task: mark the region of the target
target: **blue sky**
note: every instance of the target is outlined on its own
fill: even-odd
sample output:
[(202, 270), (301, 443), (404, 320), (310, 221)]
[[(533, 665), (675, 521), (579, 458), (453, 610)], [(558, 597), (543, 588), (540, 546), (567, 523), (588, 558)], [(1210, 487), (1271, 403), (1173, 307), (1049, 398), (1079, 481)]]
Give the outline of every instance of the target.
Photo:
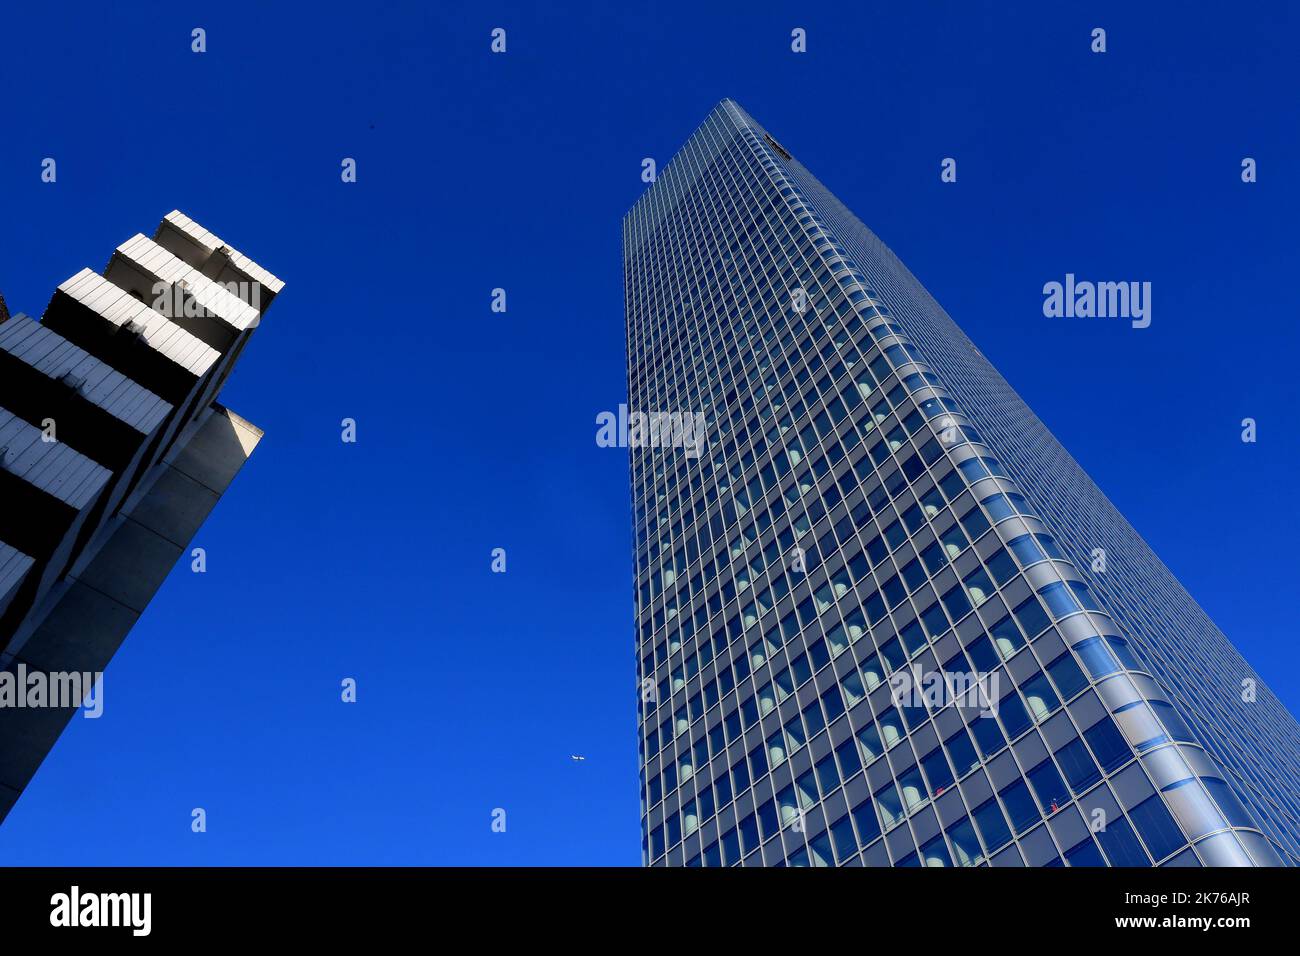
[[(194, 543), (208, 550), (208, 574), (177, 568), (107, 671), (103, 718), (74, 721), (0, 831), (0, 862), (19, 864), (638, 864), (639, 853), (627, 453), (595, 446), (595, 416), (626, 397), (619, 220), (641, 191), (641, 159), (666, 161), (722, 96), (735, 97), (895, 250), (1065, 444), (1293, 711), (1300, 709), (1290, 608), (1296, 569), (1295, 307), (1298, 129), (1294, 119), (1296, 12), (1265, 6), (1191, 14), (1184, 5), (850, 5), (532, 4), (79, 4), (6, 6), (0, 17), (6, 60), (0, 183), (0, 285), (12, 309), (39, 314), (57, 284), (178, 207), (288, 282), (222, 397), (268, 436)], [(1042, 285), (1065, 276), (1153, 282), (1153, 325), (1042, 317)], [(1092, 27), (1108, 29), (1108, 53), (1088, 52)], [(507, 548), (508, 573), (489, 573), (491, 548)], [(508, 30), (508, 53), (489, 54), (489, 31)], [(358, 704), (338, 701), (343, 677), (359, 681)], [(939, 161), (957, 158), (958, 183), (940, 183)], [(808, 54), (789, 52), (793, 27), (808, 30)], [(339, 441), (343, 417), (359, 421), (357, 445)], [(358, 183), (340, 182), (341, 158), (357, 158)], [(58, 160), (58, 183), (40, 183), (42, 158)], [(208, 833), (190, 833), (191, 808), (207, 810)], [(1259, 182), (1240, 182), (1244, 156), (1258, 159)], [(489, 311), (492, 288), (507, 289), (508, 313)], [(1259, 420), (1259, 442), (1239, 440), (1245, 416)], [(189, 51), (193, 27), (207, 29), (208, 53)], [(507, 810), (507, 833), (490, 832), (495, 807)]]

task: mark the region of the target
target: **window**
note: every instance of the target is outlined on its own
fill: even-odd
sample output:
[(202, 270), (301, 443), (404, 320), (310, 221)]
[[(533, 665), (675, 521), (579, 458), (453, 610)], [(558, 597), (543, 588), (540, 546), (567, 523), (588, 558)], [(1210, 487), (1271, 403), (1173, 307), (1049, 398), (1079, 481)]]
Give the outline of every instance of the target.
[(923, 702), (904, 699), (899, 706), (904, 718), (905, 723), (909, 730), (915, 730), (925, 721), (928, 715)]
[(1149, 867), (1151, 863), (1138, 841), (1127, 819), (1121, 817), (1108, 821), (1105, 829), (1097, 831), (1097, 837), (1112, 866), (1117, 867)]
[(972, 541), (977, 540), (988, 528), (990, 524), (978, 507), (973, 507), (959, 519), (965, 531)]
[(750, 782), (747, 765), (743, 757), (731, 768), (732, 780), (735, 793), (739, 794), (748, 788)]
[(862, 760), (864, 764), (869, 763), (881, 754), (884, 749), (879, 733), (874, 724), (868, 723), (857, 735), (857, 740), (862, 752)]
[(1066, 652), (1047, 665), (1047, 670), (1060, 693), (1062, 700), (1069, 700), (1086, 687), (1088, 682), (1071, 655)]
[(1181, 831), (1158, 795), (1153, 795), (1129, 811), (1129, 815), (1142, 839), (1157, 861), (1169, 856), (1186, 842)]
[(988, 637), (980, 633), (966, 648), (975, 667), (979, 672), (986, 673), (993, 671), (999, 665), (999, 659)]
[(1081, 658), (1090, 675), (1096, 680), (1118, 671), (1120, 667), (1114, 656), (1100, 637), (1089, 637), (1072, 648)]
[(1126, 762), (1133, 754), (1131, 749), (1110, 717), (1106, 716), (1092, 727), (1084, 731), (1084, 737), (1091, 748), (1104, 772), (1110, 773)]
[(961, 729), (943, 743), (959, 778), (979, 765), (979, 759), (966, 731)]
[(960, 621), (971, 609), (971, 604), (963, 590), (959, 587), (953, 587), (941, 597), (942, 604), (953, 621)]
[(1005, 818), (996, 798), (991, 798), (973, 811), (972, 815), (987, 848), (990, 854), (1009, 841), (1011, 837), (1011, 833), (1005, 822)]
[(956, 558), (961, 551), (967, 546), (968, 542), (959, 525), (955, 524), (940, 535), (941, 542), (950, 559)]
[(1014, 829), (1019, 834), (1025, 831), (1040, 819), (1040, 814), (1024, 782), (1018, 779), (999, 793)]
[(682, 814), (682, 823), (684, 835), (689, 836), (698, 828), (700, 820), (694, 801), (690, 801), (683, 807)]
[(1055, 766), (1049, 757), (1028, 772), (1027, 777), (1038, 799), (1039, 807), (1046, 816), (1054, 813), (1069, 802), (1070, 795)]
[(973, 720), (969, 726), (981, 753), (986, 759), (1000, 751), (1007, 744), (996, 721), (989, 712)]
[(1230, 786), (1225, 781), (1212, 777), (1203, 777), (1202, 781), (1229, 822), (1233, 826), (1240, 826), (1251, 827), (1255, 826), (1249, 814)]
[(904, 738), (904, 733), (901, 720), (897, 711), (891, 707), (878, 717), (881, 734), (886, 748), (891, 748)]
[(895, 607), (904, 600), (908, 589), (904, 587), (898, 576), (894, 575), (889, 578), (882, 587), (888, 607), (892, 608)]
[(1061, 766), (1070, 785), (1075, 793), (1081, 793), (1100, 779), (1101, 775), (1082, 741), (1076, 738), (1056, 752), (1056, 757)]
[(859, 835), (859, 846), (865, 846), (881, 835), (880, 825), (876, 813), (870, 800), (865, 800), (850, 812)]
[(1030, 719), (1017, 693), (1013, 690), (1002, 698), (998, 705), (998, 715), (1006, 728), (1009, 739), (1013, 740), (1030, 727)]
[(981, 503), (988, 511), (994, 523), (1016, 513), (1015, 509), (1006, 495), (996, 494), (982, 500)]
[(867, 692), (857, 671), (853, 670), (845, 674), (841, 682), (848, 706), (852, 707), (864, 698)]
[(881, 790), (876, 793), (874, 801), (879, 812), (884, 829), (887, 830), (903, 821), (903, 814), (902, 803), (894, 783), (890, 782)]
[(1195, 738), (1181, 716), (1169, 702), (1158, 700), (1151, 700), (1149, 703), (1165, 729), (1173, 739), (1186, 742), (1194, 742)]
[(812, 659), (814, 666), (814, 670), (820, 670), (825, 664), (829, 662), (830, 656), (824, 641), (819, 638), (809, 646), (809, 655)]
[(812, 676), (812, 670), (810, 666), (806, 655), (801, 654), (791, 662), (791, 669), (795, 676), (795, 685), (797, 686), (801, 684)]
[(930, 793), (936, 797), (943, 793), (953, 782), (953, 775), (941, 748), (936, 748), (922, 758), (921, 764), (928, 782)]
[(1146, 670), (1134, 654), (1128, 642), (1121, 638), (1107, 635), (1106, 641), (1112, 651), (1126, 669), (1139, 671)]
[(1078, 603), (1084, 608), (1091, 611), (1102, 611), (1092, 594), (1088, 586), (1084, 582), (1070, 581), (1069, 587)]
[(868, 692), (876, 687), (884, 680), (885, 674), (884, 669), (876, 655), (872, 654), (863, 661), (860, 666), (865, 683)]
[(822, 794), (828, 794), (838, 787), (840, 781), (833, 756), (829, 754), (815, 765), (816, 775)]
[(985, 560), (985, 564), (999, 587), (1006, 583), (1017, 571), (1016, 565), (1004, 549), (1000, 548)]
[(796, 799), (796, 794), (794, 786), (787, 786), (778, 794), (776, 798), (780, 811), (782, 825), (787, 826), (800, 817), (801, 811)]
[(826, 713), (828, 722), (832, 722), (845, 712), (845, 707), (838, 685), (831, 685), (821, 697)]
[(1028, 566), (1045, 559), (1044, 554), (1032, 535), (1026, 534), (1010, 540), (1008, 546), (1022, 566)]
[(699, 819), (706, 820), (714, 814), (715, 808), (712, 787), (705, 786), (700, 790), (699, 797)]
[(891, 671), (895, 671), (905, 663), (907, 656), (897, 638), (892, 638), (880, 647), (880, 654)]
[(920, 848), (920, 856), (924, 866), (929, 867), (944, 867), (953, 865), (942, 834), (934, 838)]
[(1024, 646), (1025, 642), (1018, 627), (1009, 615), (1003, 617), (990, 628), (990, 633), (999, 653), (1004, 659), (1008, 658)]
[(728, 775), (725, 771), (721, 776), (716, 779), (714, 783), (714, 788), (717, 800), (717, 805), (721, 807), (727, 805), (731, 800), (733, 796)]
[(829, 835), (824, 832), (808, 842), (808, 847), (814, 867), (830, 867), (834, 865)]
[(815, 736), (825, 725), (821, 709), (819, 702), (815, 700), (802, 711), (809, 737)]
[(672, 847), (679, 843), (681, 838), (681, 821), (678, 814), (674, 813), (667, 817), (665, 822), (667, 830), (667, 842), (669, 847)]
[(983, 568), (977, 568), (964, 578), (963, 582), (969, 592), (971, 601), (976, 606), (982, 605), (995, 590), (991, 580)]
[[(900, 630), (899, 638), (903, 643), (909, 656), (914, 654), (927, 644), (927, 640), (918, 621), (913, 621)], [(946, 627), (946, 621), (942, 621), (942, 613), (938, 611), (938, 606), (934, 605), (930, 610), (937, 612), (942, 622), (939, 626), (941, 630)], [(899, 664), (903, 663), (900, 658)]]
[(733, 711), (724, 718), (723, 724), (728, 742), (733, 741), (738, 739), (741, 735), (740, 715), (738, 711)]
[(813, 771), (809, 770), (797, 779), (795, 783), (796, 792), (802, 809), (809, 809), (817, 803), (818, 797)]
[(836, 748), (835, 753), (840, 765), (841, 777), (846, 780), (854, 775), (862, 766), (855, 741), (850, 739), (842, 743)]
[(940, 487), (949, 501), (954, 499), (964, 490), (964, 486), (958, 473), (955, 469), (947, 473), (939, 482)]
[(1013, 610), (1013, 614), (1026, 635), (1034, 637), (1047, 627), (1050, 621), (1037, 599), (1031, 596)]
[(921, 619), (929, 636), (934, 639), (948, 629), (948, 622), (939, 604), (935, 603), (922, 613)]
[(792, 752), (796, 750), (806, 742), (806, 738), (800, 718), (797, 715), (789, 720), (784, 726), (784, 729), (789, 750)]
[(907, 812), (912, 812), (926, 802), (928, 798), (919, 767), (914, 766), (899, 776), (898, 783)]
[(951, 825), (946, 832), (951, 845), (956, 865), (966, 867), (974, 866), (979, 863), (982, 858), (982, 852), (971, 821), (967, 818), (963, 818)]
[(1032, 715), (1035, 722), (1041, 722), (1049, 716), (1060, 704), (1046, 676), (1042, 672), (1038, 672), (1023, 683), (1022, 689)]
[(751, 814), (739, 823), (739, 829), (744, 852), (747, 855), (757, 849), (760, 843), (757, 821), (755, 815)]
[(921, 552), (920, 559), (928, 573), (935, 574), (947, 563), (947, 559), (943, 551), (938, 544), (932, 544)]
[(830, 827), (830, 831), (837, 859), (842, 863), (856, 854), (858, 848), (850, 816), (846, 814)]
[(1105, 860), (1090, 837), (1086, 837), (1082, 842), (1066, 852), (1065, 857), (1069, 867), (1102, 867), (1106, 866)]
[(1052, 613), (1059, 618), (1064, 617), (1080, 610), (1080, 606), (1072, 590), (1063, 582), (1057, 581), (1042, 588), (1037, 592), (1047, 604)]

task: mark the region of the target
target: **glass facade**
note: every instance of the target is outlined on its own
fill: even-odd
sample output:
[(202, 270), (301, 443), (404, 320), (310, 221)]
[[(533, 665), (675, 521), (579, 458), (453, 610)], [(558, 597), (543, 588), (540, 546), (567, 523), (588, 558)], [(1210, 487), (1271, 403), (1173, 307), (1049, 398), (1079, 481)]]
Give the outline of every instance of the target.
[(735, 102), (724, 100), (624, 218), (629, 401), (632, 412), (703, 415), (704, 449), (631, 447), (643, 861), (648, 865), (1123, 866), (1275, 865), (1300, 861), (1300, 726), (1093, 483), (894, 255)]

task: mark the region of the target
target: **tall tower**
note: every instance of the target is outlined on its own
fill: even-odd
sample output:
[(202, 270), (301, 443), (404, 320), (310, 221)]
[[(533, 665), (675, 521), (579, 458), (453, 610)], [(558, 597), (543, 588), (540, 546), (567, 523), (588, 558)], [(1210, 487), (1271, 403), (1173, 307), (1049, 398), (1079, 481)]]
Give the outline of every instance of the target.
[[(623, 231), (630, 415), (703, 414), (704, 448), (643, 447), (631, 436), (644, 861), (650, 865), (1275, 865), (1300, 862), (1300, 726), (1098, 488), (892, 252), (735, 102), (723, 100), (625, 217)], [(1095, 549), (1106, 553), (1105, 573), (1093, 571)]]
[(218, 393), (283, 282), (178, 211), (171, 212), (151, 238), (138, 234), (115, 250), (103, 274), (84, 269), (58, 287), (41, 321), (0, 312), (0, 821), (5, 817), (108, 662), (261, 438), (263, 432), (217, 403)]

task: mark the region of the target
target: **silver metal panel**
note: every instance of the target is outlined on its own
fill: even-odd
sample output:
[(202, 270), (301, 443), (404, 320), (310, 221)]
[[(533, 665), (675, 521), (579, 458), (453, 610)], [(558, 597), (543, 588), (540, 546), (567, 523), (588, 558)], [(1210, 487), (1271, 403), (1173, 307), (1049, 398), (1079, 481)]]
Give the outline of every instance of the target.
[(44, 441), (42, 431), (0, 407), (0, 449), (6, 449), (0, 467), (79, 511), (88, 506), (101, 492), (111, 477), (111, 472), (62, 443)]
[[(233, 294), (224, 286), (200, 272), (151, 239), (140, 233), (117, 248), (114, 259), (120, 258), (155, 281), (174, 286), (180, 284), (194, 301), (235, 331), (244, 331), (257, 323), (260, 314), (258, 310)], [(116, 266), (111, 261), (107, 273), (111, 277)]]
[(283, 287), (283, 281), (241, 253), (231, 247), (217, 236), (177, 210), (173, 210), (161, 221), (156, 238), (165, 231), (169, 230), (183, 237), (195, 245), (205, 250), (208, 256), (225, 247), (229, 252), (231, 265), (248, 276), (251, 280), (259, 282), (273, 293), (278, 293)]
[(12, 592), (21, 582), (34, 563), (32, 558), (0, 540), (0, 613), (2, 613)]
[(72, 376), (81, 381), (78, 391), (81, 397), (143, 434), (150, 434), (172, 410), (170, 404), (56, 333), (27, 316), (17, 315), (0, 327), (0, 351), (4, 351), (52, 379)]
[(221, 357), (218, 352), (167, 318), (89, 269), (85, 269), (60, 285), (59, 290), (98, 314), (106, 321), (121, 328), (131, 323), (141, 331), (141, 338), (153, 349), (198, 377), (204, 376)]

